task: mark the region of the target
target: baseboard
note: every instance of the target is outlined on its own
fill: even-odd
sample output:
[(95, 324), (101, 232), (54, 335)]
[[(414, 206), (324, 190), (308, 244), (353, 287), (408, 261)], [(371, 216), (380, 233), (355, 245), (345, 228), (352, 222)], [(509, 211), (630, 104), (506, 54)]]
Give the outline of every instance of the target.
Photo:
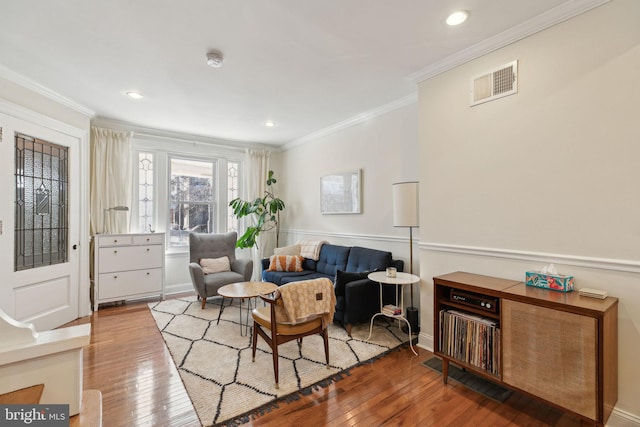
[(169, 296), (182, 293), (190, 292), (194, 291), (193, 285), (189, 282), (190, 283), (186, 283), (174, 284), (165, 286), (165, 296)]
[(417, 346), (426, 350), (433, 352), (434, 350), (433, 340), (433, 336), (428, 334), (424, 333), (421, 332), (418, 337), (418, 342)]
[(606, 424), (606, 426), (611, 427), (640, 427), (640, 416), (638, 415), (632, 414), (622, 410), (614, 407), (613, 411)]

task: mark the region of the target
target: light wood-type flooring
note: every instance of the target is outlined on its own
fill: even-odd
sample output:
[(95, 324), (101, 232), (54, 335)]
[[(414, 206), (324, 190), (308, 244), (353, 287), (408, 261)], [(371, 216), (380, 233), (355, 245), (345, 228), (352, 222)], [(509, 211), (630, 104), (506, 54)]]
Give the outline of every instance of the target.
[[(581, 425), (579, 419), (515, 392), (505, 403), (497, 403), (452, 381), (444, 385), (441, 376), (420, 364), (433, 354), (419, 347), (417, 357), (407, 348), (392, 353), (374, 362), (352, 369), (350, 375), (326, 388), (322, 388), (292, 403), (282, 403), (279, 408), (253, 420), (248, 426), (430, 426), (440, 427), (453, 426), (551, 426), (572, 427)], [(103, 427), (164, 426), (201, 426), (170, 355), (147, 307), (147, 300), (105, 307), (87, 317), (76, 320), (67, 325), (92, 323), (91, 343), (84, 351), (84, 389), (96, 389), (102, 391), (103, 407)], [(212, 311), (218, 309), (209, 305), (205, 308)], [(221, 363), (212, 358), (212, 363)]]

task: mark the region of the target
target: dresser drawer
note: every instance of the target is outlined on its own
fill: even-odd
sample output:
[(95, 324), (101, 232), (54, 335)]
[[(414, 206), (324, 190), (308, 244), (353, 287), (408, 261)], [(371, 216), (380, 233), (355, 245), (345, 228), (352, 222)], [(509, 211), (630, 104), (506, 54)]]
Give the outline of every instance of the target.
[(155, 292), (162, 293), (163, 283), (163, 272), (161, 268), (100, 274), (99, 279), (98, 299), (123, 298), (134, 295)]
[(161, 245), (163, 242), (164, 234), (145, 234), (141, 235), (133, 235), (133, 245), (146, 245), (150, 244), (155, 245)]
[(157, 268), (162, 266), (162, 262), (164, 255), (162, 245), (149, 245), (145, 246), (131, 246), (99, 248), (99, 273), (119, 271), (124, 271), (151, 268)]
[(133, 236), (129, 235), (110, 235), (106, 234), (104, 235), (100, 235), (96, 236), (97, 238), (97, 247), (118, 246), (127, 245), (131, 245), (133, 242)]

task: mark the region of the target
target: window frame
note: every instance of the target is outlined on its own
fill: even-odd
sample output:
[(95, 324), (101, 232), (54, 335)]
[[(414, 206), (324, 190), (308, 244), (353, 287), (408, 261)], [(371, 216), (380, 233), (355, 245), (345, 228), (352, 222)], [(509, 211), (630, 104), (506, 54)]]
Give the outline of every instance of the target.
[[(153, 175), (154, 183), (153, 194), (154, 198), (153, 205), (154, 212), (153, 227), (156, 231), (165, 233), (166, 253), (188, 253), (188, 246), (174, 247), (170, 246), (170, 207), (169, 203), (170, 179), (170, 162), (172, 158), (200, 161), (209, 161), (217, 163), (214, 185), (218, 181), (218, 186), (214, 189), (215, 223), (211, 225), (211, 231), (227, 230), (228, 208), (228, 162), (238, 163), (238, 193), (241, 198), (245, 192), (244, 169), (246, 162), (244, 150), (216, 147), (211, 144), (161, 138), (150, 136), (135, 135), (133, 141), (133, 184), (135, 201), (131, 212), (132, 220), (132, 226), (131, 233), (144, 232), (139, 229), (138, 211), (139, 207), (138, 190), (139, 186), (138, 161), (140, 152), (153, 154), (154, 160), (154, 168)], [(243, 221), (238, 221), (238, 234), (243, 233), (244, 225)]]

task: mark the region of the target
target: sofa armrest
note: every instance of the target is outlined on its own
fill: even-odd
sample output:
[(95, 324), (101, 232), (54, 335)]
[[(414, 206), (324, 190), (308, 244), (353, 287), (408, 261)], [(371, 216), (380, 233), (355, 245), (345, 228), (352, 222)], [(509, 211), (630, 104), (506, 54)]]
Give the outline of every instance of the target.
[(368, 272), (346, 272), (341, 270), (337, 270), (334, 282), (334, 290), (337, 297), (345, 295), (347, 285), (356, 281), (367, 280)]
[(240, 274), (244, 277), (245, 281), (250, 281), (253, 273), (253, 260), (241, 258), (242, 259), (237, 259), (231, 263), (231, 270)]
[(404, 270), (404, 261), (402, 260), (393, 259), (391, 262), (391, 266), (396, 268), (398, 272), (403, 272)]
[(347, 323), (354, 323), (371, 320), (372, 315), (380, 311), (380, 285), (368, 279), (360, 279), (348, 283), (345, 287), (345, 305), (346, 310), (344, 314), (344, 321)]
[(266, 257), (268, 258), (262, 258), (261, 261), (261, 271), (267, 270), (269, 268), (270, 262), (270, 258)]
[(206, 295), (204, 279), (204, 273), (200, 265), (200, 264), (192, 262), (188, 266), (193, 286), (201, 297), (206, 298)]

